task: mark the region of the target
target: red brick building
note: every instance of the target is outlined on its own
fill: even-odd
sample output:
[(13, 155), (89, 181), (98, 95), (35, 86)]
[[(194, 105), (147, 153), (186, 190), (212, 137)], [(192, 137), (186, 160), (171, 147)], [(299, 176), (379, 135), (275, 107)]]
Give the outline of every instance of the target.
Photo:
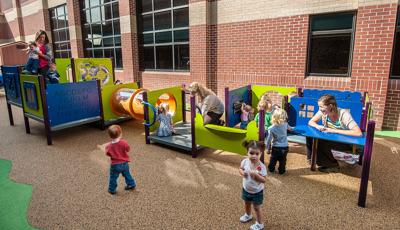
[(56, 57), (114, 57), (117, 77), (125, 81), (142, 81), (145, 88), (158, 88), (196, 81), (202, 82), (222, 96), (224, 87), (238, 87), (251, 83), (260, 84), (360, 91), (368, 91), (374, 108), (374, 116), (378, 128), (400, 130), (400, 43), (400, 36), (396, 36), (397, 31), (399, 1), (389, 0), (349, 0), (327, 1), (314, 0), (286, 1), (256, 0), (108, 0), (0, 0), (0, 44), (12, 42), (33, 40), (35, 32), (40, 29), (46, 30), (51, 37)]

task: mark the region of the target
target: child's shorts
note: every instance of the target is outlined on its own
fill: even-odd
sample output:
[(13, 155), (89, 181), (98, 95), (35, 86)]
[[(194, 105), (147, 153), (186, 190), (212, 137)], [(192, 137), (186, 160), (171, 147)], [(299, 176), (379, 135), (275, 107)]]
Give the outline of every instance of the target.
[(241, 121), (240, 126), (241, 129), (247, 129), (247, 126), (249, 122), (247, 121)]
[(243, 187), (242, 190), (242, 198), (244, 201), (251, 202), (255, 205), (261, 205), (263, 202), (263, 190), (259, 192), (254, 194), (250, 193), (248, 193)]

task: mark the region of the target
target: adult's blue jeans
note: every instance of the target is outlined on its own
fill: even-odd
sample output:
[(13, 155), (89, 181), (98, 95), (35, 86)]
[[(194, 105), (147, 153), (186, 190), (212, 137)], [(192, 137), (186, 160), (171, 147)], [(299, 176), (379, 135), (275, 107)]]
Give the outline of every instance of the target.
[(117, 180), (120, 174), (125, 178), (125, 183), (126, 181), (127, 186), (133, 187), (137, 186), (136, 185), (134, 178), (131, 175), (129, 170), (129, 166), (128, 162), (126, 162), (119, 164), (111, 165), (110, 171), (109, 186), (109, 192), (114, 193), (116, 192), (117, 184)]

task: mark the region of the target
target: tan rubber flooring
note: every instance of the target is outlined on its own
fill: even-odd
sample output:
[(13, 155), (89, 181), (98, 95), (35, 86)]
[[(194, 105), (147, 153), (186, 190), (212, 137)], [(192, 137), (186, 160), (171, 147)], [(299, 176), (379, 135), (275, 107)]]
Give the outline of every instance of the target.
[[(106, 132), (90, 126), (82, 126), (54, 133), (54, 146), (47, 146), (42, 124), (31, 120), (31, 135), (26, 134), (20, 109), (13, 106), (15, 127), (9, 125), (4, 95), (0, 97), (0, 158), (12, 160), (13, 166), (10, 177), (16, 181), (33, 185), (33, 194), (28, 213), (28, 220), (32, 226), (42, 229), (248, 229), (251, 224), (239, 224), (239, 218), (244, 212), (243, 204), (240, 197), (242, 180), (238, 173), (238, 167), (243, 157), (234, 154), (206, 149), (200, 152), (198, 158), (156, 145), (146, 145), (144, 141), (143, 128), (140, 121), (130, 121), (122, 124), (124, 138), (128, 141), (132, 148), (131, 154), (131, 170), (138, 186), (136, 191), (129, 192), (123, 191), (124, 183), (120, 177), (116, 197), (107, 193), (109, 161), (100, 148), (108, 141)], [(357, 207), (360, 168), (356, 166), (345, 166), (339, 174), (325, 174), (310, 171), (305, 159), (304, 146), (292, 147), (288, 156), (287, 175), (269, 174), (266, 185), (265, 198), (262, 211), (267, 229), (400, 229), (400, 139), (377, 138), (375, 142), (366, 209)]]

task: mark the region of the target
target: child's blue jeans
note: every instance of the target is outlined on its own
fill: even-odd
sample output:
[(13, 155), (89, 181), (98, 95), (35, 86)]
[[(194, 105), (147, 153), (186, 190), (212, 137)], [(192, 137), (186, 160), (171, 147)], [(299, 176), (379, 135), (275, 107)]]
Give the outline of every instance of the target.
[(241, 121), (240, 126), (241, 129), (247, 129), (247, 126), (249, 122), (247, 121)]
[(25, 67), (26, 70), (31, 73), (36, 74), (38, 73), (39, 61), (39, 59), (37, 59), (29, 58), (27, 63)]
[(126, 184), (131, 187), (135, 187), (136, 185), (134, 178), (131, 175), (129, 170), (129, 166), (128, 162), (126, 162), (119, 164), (111, 165), (110, 171), (109, 186), (109, 192), (114, 193), (116, 192), (117, 184), (117, 180), (119, 176), (119, 174), (123, 174), (122, 175), (125, 179)]

